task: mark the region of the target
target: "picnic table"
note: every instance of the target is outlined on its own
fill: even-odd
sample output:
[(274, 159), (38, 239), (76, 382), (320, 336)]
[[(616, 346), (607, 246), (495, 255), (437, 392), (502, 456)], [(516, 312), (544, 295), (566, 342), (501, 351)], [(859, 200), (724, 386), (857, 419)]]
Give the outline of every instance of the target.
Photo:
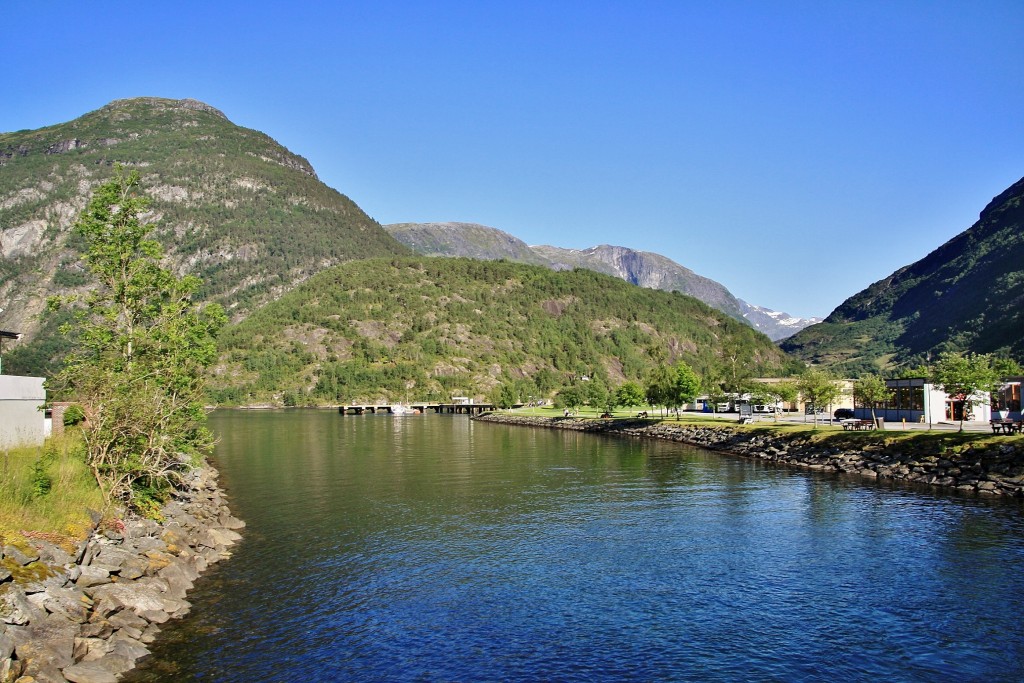
[(994, 419), (990, 420), (990, 424), (994, 433), (1004, 433), (1006, 434), (1021, 433), (1022, 429), (1022, 421), (1016, 421), (1006, 418), (1001, 419)]
[(872, 420), (850, 419), (841, 420), (841, 424), (844, 430), (848, 431), (855, 430), (871, 430), (875, 428), (875, 424)]

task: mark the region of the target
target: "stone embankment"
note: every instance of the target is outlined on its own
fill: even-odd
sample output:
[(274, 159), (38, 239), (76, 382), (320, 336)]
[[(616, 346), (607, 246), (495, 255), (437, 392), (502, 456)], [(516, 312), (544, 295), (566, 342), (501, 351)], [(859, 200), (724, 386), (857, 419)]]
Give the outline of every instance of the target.
[(163, 623), (186, 614), (191, 606), (185, 599), (195, 580), (208, 566), (230, 556), (229, 548), (241, 538), (237, 531), (245, 525), (231, 514), (212, 468), (196, 469), (186, 489), (162, 509), (163, 522), (143, 519), (99, 523), (92, 535), (71, 553), (48, 541), (43, 534), (28, 535), (25, 542), (0, 548), (0, 683), (12, 681), (28, 683), (107, 683), (115, 681), (149, 651), (146, 646), (154, 641)]
[(635, 419), (610, 419), (552, 418), (490, 413), (474, 419), (490, 422), (652, 438), (681, 442), (708, 449), (811, 469), (858, 474), (870, 478), (899, 480), (985, 494), (1024, 497), (1024, 446), (1017, 438), (1007, 443), (978, 447), (967, 444), (936, 453), (925, 452), (912, 441), (886, 439), (883, 432), (874, 435), (861, 433), (852, 436), (842, 431), (831, 437), (809, 436), (806, 432), (790, 433), (769, 428), (756, 429), (663, 422)]

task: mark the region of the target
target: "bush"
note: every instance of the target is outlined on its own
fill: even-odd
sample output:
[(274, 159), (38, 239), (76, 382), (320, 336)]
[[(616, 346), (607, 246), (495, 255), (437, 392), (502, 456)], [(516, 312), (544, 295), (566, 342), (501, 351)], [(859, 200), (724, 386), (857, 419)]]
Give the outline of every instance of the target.
[(78, 404), (72, 404), (66, 408), (63, 417), (63, 422), (64, 426), (74, 426), (79, 424), (85, 420), (84, 410)]

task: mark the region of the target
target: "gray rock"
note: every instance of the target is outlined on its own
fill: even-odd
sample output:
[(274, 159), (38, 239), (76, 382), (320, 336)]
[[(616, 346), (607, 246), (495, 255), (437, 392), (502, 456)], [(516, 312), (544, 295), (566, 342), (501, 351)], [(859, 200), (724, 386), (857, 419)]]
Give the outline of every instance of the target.
[(47, 615), (44, 619), (34, 619), (28, 629), (24, 639), (16, 643), (15, 651), (18, 659), (25, 661), (27, 673), (39, 677), (38, 670), (49, 674), (51, 666), (59, 670), (74, 663), (74, 643), (77, 632), (76, 625), (56, 615)]
[(7, 624), (20, 625), (28, 624), (30, 620), (42, 618), (43, 612), (29, 601), (25, 592), (21, 587), (11, 582), (0, 585), (0, 621)]
[(34, 683), (65, 683), (66, 680), (58, 666), (49, 661), (36, 659), (27, 661), (23, 671), (23, 674), (19, 681), (24, 681), (28, 680)]
[(36, 548), (39, 560), (51, 566), (58, 566), (62, 567), (73, 563), (74, 559), (71, 554), (54, 544), (43, 540), (34, 540), (32, 545)]
[(144, 612), (163, 611), (164, 604), (159, 592), (146, 586), (127, 583), (111, 583), (93, 587), (91, 595), (95, 601), (118, 605), (122, 608), (131, 610), (140, 616), (144, 616)]
[(8, 658), (4, 659), (0, 659), (0, 681), (7, 681), (19, 678), (22, 670), (22, 664), (20, 661)]
[(104, 568), (113, 573), (119, 572), (123, 566), (137, 556), (130, 551), (124, 548), (115, 546), (104, 546), (92, 561), (91, 566)]
[(234, 530), (245, 528), (245, 522), (233, 516), (226, 512), (222, 512), (218, 518), (219, 525), (224, 528)]
[(73, 683), (116, 683), (118, 679), (118, 675), (103, 665), (101, 661), (93, 661), (91, 662), (81, 662), (65, 668), (63, 674), (65, 678)]
[(40, 558), (33, 550), (23, 551), (17, 547), (11, 545), (3, 546), (3, 558), (12, 560), (22, 566), (26, 566), (31, 563), (36, 561)]
[(87, 621), (89, 610), (92, 606), (92, 602), (81, 589), (73, 588), (52, 588), (41, 594), (45, 596), (43, 607), (49, 612), (62, 615), (70, 621), (80, 624)]
[(113, 627), (118, 629), (133, 628), (141, 630), (146, 628), (151, 623), (130, 611), (121, 611), (109, 618), (108, 621)]
[[(13, 636), (5, 631), (0, 632), (0, 661), (11, 657), (15, 647), (15, 642)], [(4, 680), (1, 677), (0, 680)]]
[(133, 663), (137, 660), (149, 654), (150, 651), (138, 640), (123, 634), (119, 632), (110, 638), (111, 647), (110, 654), (115, 655), (121, 655)]
[(83, 566), (80, 571), (80, 575), (76, 581), (76, 585), (81, 588), (88, 588), (94, 586), (110, 583), (110, 572), (106, 568), (91, 566)]
[(138, 550), (144, 553), (148, 551), (165, 551), (167, 548), (167, 544), (159, 538), (148, 536), (136, 540), (135, 545)]
[(180, 599), (184, 598), (189, 590), (193, 587), (193, 583), (183, 567), (183, 563), (174, 563), (160, 570), (158, 576), (162, 579), (167, 582), (168, 587), (167, 592), (168, 597)]

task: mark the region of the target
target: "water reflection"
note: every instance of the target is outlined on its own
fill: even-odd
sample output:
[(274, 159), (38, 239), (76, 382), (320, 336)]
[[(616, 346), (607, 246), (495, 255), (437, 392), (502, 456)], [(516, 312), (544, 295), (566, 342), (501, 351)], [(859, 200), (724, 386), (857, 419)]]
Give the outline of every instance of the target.
[(1024, 604), (1024, 526), (1020, 507), (769, 466), (663, 443), (471, 423), (464, 416), (362, 417), (299, 411), (262, 414), (216, 414), (217, 460), (237, 511), (250, 524), (235, 557), (197, 585), (194, 614), (169, 629), (153, 660), (131, 680), (460, 680), (949, 680), (1014, 680), (1024, 661), (1019, 613)]

